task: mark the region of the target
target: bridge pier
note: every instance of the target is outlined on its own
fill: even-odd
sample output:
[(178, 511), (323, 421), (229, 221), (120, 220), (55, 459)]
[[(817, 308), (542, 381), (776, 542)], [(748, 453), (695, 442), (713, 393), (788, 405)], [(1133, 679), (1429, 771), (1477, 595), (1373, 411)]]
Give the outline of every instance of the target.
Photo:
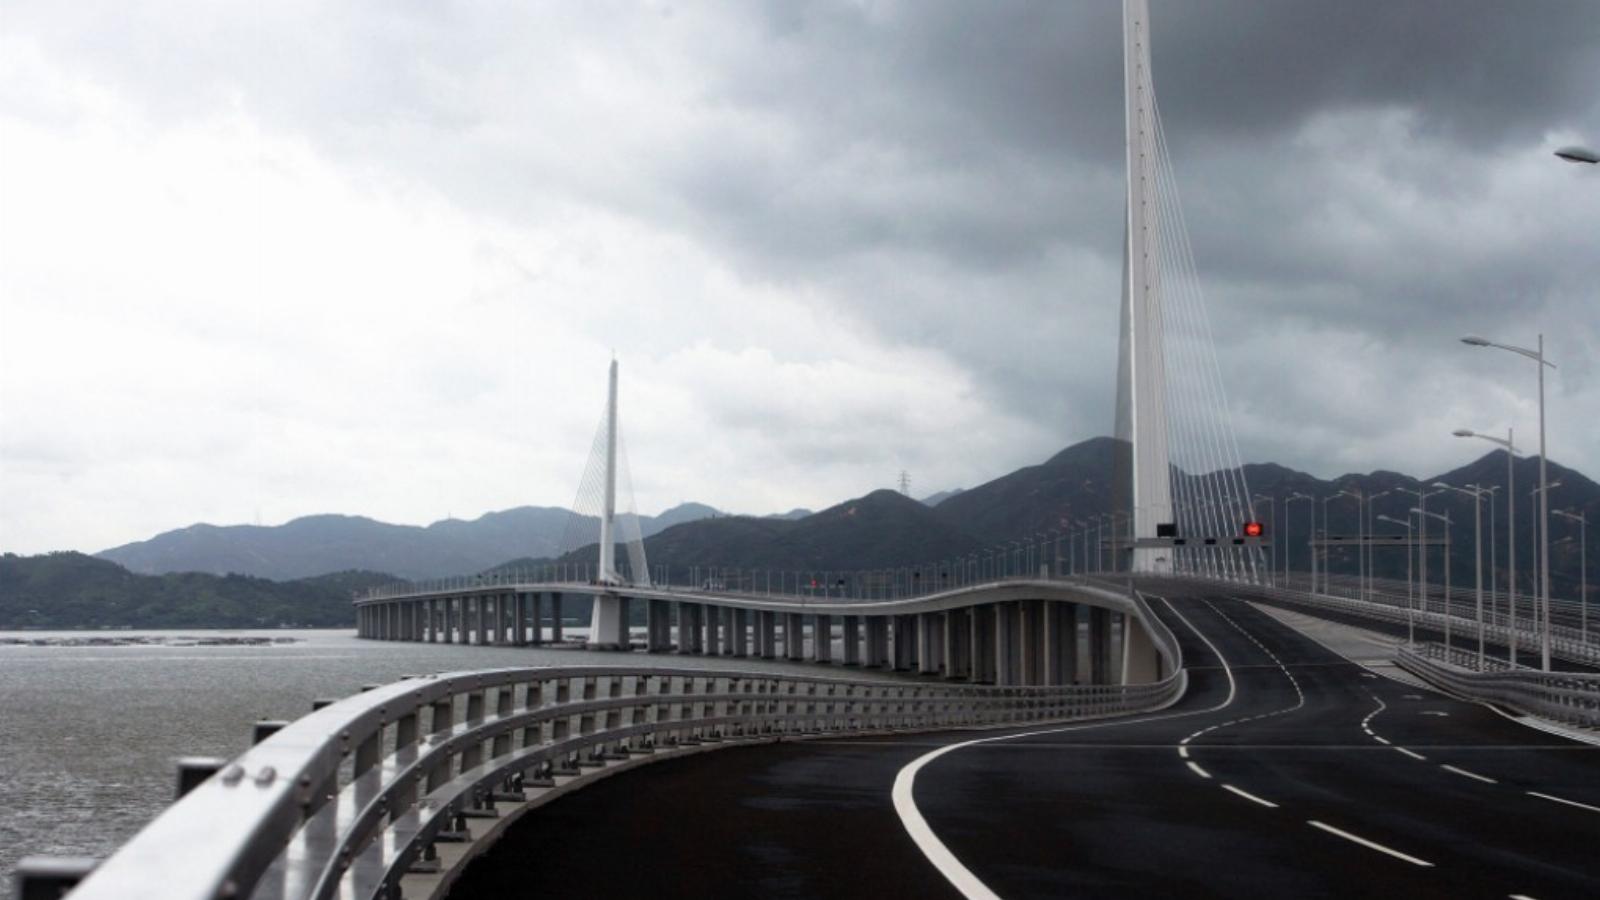
[(703, 651), (704, 655), (721, 655), (721, 643), (720, 639), (722, 607), (707, 605), (703, 605), (702, 610), (704, 636)]
[(1045, 659), (1044, 684), (1053, 686), (1073, 684), (1075, 680), (1077, 661), (1077, 605), (1063, 602), (1047, 602), (1044, 608), (1043, 638), (1045, 646)]
[(971, 668), (966, 639), (969, 627), (967, 623), (968, 610), (952, 609), (945, 612), (942, 623), (941, 650), (944, 663), (944, 674), (947, 679), (971, 678)]
[(917, 643), (918, 671), (922, 674), (940, 674), (941, 667), (938, 650), (942, 650), (942, 620), (946, 613), (922, 613), (917, 618)]
[(787, 613), (785, 619), (784, 631), (785, 651), (785, 658), (791, 661), (801, 661), (805, 660), (804, 645), (804, 615), (797, 613)]
[(759, 610), (757, 614), (757, 652), (761, 659), (773, 659), (776, 655), (775, 620), (777, 614), (766, 610)]
[(730, 613), (732, 621), (732, 646), (731, 651), (734, 656), (744, 658), (749, 656), (749, 612), (742, 608), (731, 608)]
[(1090, 607), (1088, 629), (1089, 683), (1097, 685), (1109, 684), (1110, 668), (1111, 618), (1110, 611), (1099, 607)]
[(1045, 647), (1043, 637), (1044, 601), (1036, 599), (1020, 601), (1018, 610), (1019, 684), (1034, 686), (1044, 684), (1044, 662), (1042, 658)]
[(832, 659), (832, 616), (824, 614), (815, 614), (813, 618), (813, 646), (812, 659), (819, 663), (830, 663)]
[(562, 596), (561, 592), (551, 592), (552, 641), (559, 643), (563, 641), (563, 629)]
[(652, 653), (659, 653), (670, 649), (670, 635), (664, 633), (670, 626), (669, 612), (667, 601), (656, 599), (649, 599), (646, 603), (646, 651)]
[(614, 650), (626, 650), (630, 648), (626, 627), (627, 604), (625, 598), (613, 593), (606, 593), (595, 596), (587, 647), (591, 649)]
[(888, 622), (886, 618), (881, 616), (866, 617), (866, 643), (865, 666), (879, 668), (889, 665), (889, 645)]
[(1157, 682), (1162, 676), (1162, 667), (1158, 651), (1144, 624), (1126, 615), (1123, 619), (1121, 683), (1126, 684)]
[(995, 685), (1010, 686), (1019, 684), (1019, 623), (1020, 601), (1008, 601), (994, 604), (996, 612), (995, 641)]
[(842, 663), (847, 666), (858, 666), (861, 660), (860, 631), (860, 616), (844, 615), (842, 619)]
[(969, 641), (971, 682), (981, 684), (996, 684), (994, 636), (997, 604), (969, 607)]

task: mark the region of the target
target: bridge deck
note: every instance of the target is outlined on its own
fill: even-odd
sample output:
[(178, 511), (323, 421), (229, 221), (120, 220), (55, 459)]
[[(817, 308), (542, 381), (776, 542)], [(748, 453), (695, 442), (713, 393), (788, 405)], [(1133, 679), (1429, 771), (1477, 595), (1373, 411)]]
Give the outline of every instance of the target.
[[(1030, 737), (979, 744), (946, 753), (919, 772), (912, 796), (933, 833), (985, 885), (1003, 897), (1168, 895), (1203, 896), (1330, 896), (1381, 891), (1399, 896), (1590, 896), (1600, 874), (1593, 838), (1600, 826), (1600, 749), (1529, 729), (1481, 707), (1376, 676), (1239, 600), (1197, 597), (1156, 605), (1178, 635), (1193, 671), (1190, 696), (1169, 711), (1128, 721), (1068, 726)], [(944, 735), (749, 749), (666, 764), (645, 776), (620, 776), (531, 817), (465, 874), (462, 897), (517, 893), (679, 896), (956, 896), (901, 826), (890, 793), (900, 769), (927, 751), (971, 737)]]

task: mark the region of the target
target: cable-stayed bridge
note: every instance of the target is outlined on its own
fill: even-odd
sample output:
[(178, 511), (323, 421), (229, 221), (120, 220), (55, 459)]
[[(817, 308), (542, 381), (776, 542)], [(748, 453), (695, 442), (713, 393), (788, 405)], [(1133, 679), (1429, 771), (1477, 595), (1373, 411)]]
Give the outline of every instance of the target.
[[(588, 570), (557, 567), (385, 589), (357, 600), (361, 637), (510, 646), (563, 641), (563, 598), (593, 598), (584, 647), (649, 653), (574, 656), (574, 666), (488, 669), (419, 676), (318, 705), (299, 721), (255, 723), (252, 747), (234, 759), (180, 759), (174, 804), (107, 861), (31, 858), (18, 871), (19, 896), (94, 898), (601, 896), (1333, 896), (1372, 893), (1425, 896), (1591, 897), (1600, 878), (1599, 647), (1582, 628), (1494, 615), (1448, 591), (1401, 595), (1392, 584), (1273, 585), (1257, 539), (1239, 530), (1253, 520), (1151, 79), (1147, 0), (1124, 0), (1124, 46), (1128, 176), (1117, 408), (1119, 512), (1097, 555), (1116, 562), (1093, 575), (1051, 562), (998, 572), (954, 565), (889, 576), (710, 578), (683, 585), (652, 577), (627, 490), (616, 364), (576, 507), (597, 514), (596, 561)], [(1515, 667), (1515, 652), (1539, 647), (1553, 666)], [(631, 778), (608, 776), (672, 760)]]

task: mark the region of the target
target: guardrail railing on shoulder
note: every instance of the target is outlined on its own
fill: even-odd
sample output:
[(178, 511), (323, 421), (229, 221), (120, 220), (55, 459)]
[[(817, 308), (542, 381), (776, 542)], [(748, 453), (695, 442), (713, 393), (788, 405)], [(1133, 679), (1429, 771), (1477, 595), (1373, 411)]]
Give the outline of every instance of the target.
[[(1135, 596), (1157, 645), (1175, 668), (1167, 678), (1149, 684), (1010, 687), (814, 677), (758, 671), (694, 670), (640, 666), (516, 668), (415, 677), (323, 705), (294, 723), (257, 723), (257, 744), (231, 761), (203, 760), (180, 764), (178, 800), (87, 876), (70, 895), (77, 900), (264, 898), (395, 897), (403, 878), (449, 869), (441, 845), (472, 840), (473, 826), (487, 818), (520, 814), (613, 768), (719, 746), (827, 736), (1003, 727), (1109, 716), (1161, 708), (1179, 700), (1188, 684), (1176, 640)], [(48, 869), (50, 860), (34, 859), (36, 869)]]
[(1600, 674), (1548, 672), (1523, 669), (1479, 672), (1473, 670), (1477, 654), (1456, 650), (1447, 653), (1444, 645), (1429, 642), (1399, 649), (1395, 658), (1399, 665), (1431, 683), (1463, 697), (1504, 706), (1521, 713), (1564, 724), (1589, 729), (1600, 729)]

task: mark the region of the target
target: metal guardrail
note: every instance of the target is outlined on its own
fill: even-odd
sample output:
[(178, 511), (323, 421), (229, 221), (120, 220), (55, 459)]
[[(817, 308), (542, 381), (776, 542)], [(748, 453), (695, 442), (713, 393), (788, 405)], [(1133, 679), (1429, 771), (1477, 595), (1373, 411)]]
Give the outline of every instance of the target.
[(830, 736), (1003, 727), (1103, 717), (1159, 709), (1179, 700), (1188, 685), (1178, 642), (1140, 596), (1131, 599), (1173, 673), (1156, 683), (1094, 686), (1006, 687), (802, 676), (759, 671), (689, 670), (648, 666), (513, 668), (409, 678), (323, 706), (293, 723), (259, 723), (257, 744), (230, 762), (212, 761), (210, 778), (180, 764), (179, 799), (98, 867), (70, 893), (73, 900), (395, 897), (402, 877), (439, 866), (436, 844), (467, 839), (472, 822), (500, 814), (496, 804), (512, 803), (513, 814), (538, 801), (541, 792), (570, 790), (614, 767), (719, 746)]
[(1521, 669), (1480, 672), (1474, 670), (1476, 654), (1457, 650), (1447, 654), (1443, 645), (1431, 642), (1398, 649), (1396, 663), (1427, 681), (1450, 692), (1469, 699), (1503, 706), (1526, 715), (1585, 729), (1600, 729), (1600, 674), (1548, 672)]

